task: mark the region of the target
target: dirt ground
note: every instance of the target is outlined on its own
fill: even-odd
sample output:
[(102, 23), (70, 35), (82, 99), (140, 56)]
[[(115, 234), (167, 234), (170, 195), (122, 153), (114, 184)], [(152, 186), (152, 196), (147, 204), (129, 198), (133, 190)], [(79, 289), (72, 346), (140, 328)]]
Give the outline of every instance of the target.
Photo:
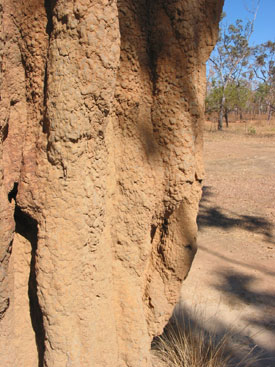
[[(263, 121), (257, 122), (236, 123), (219, 133), (211, 122), (206, 123), (205, 132), (205, 168), (206, 174), (198, 219), (199, 232), (198, 241), (199, 248), (188, 277), (182, 286), (181, 309), (205, 328), (215, 328), (219, 334), (227, 330), (234, 331), (239, 358), (255, 345), (254, 353), (262, 352), (262, 358), (275, 358), (275, 121), (268, 123)], [(275, 366), (275, 360), (264, 359), (254, 366)]]

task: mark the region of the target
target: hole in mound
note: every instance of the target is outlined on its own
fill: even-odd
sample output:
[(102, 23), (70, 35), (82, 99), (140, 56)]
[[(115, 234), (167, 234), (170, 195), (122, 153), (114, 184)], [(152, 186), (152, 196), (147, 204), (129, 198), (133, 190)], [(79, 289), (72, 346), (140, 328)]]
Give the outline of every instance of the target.
[(9, 192), (8, 197), (9, 202), (11, 203), (12, 199), (14, 199), (15, 201), (18, 190), (18, 182), (14, 182), (14, 185), (11, 191)]

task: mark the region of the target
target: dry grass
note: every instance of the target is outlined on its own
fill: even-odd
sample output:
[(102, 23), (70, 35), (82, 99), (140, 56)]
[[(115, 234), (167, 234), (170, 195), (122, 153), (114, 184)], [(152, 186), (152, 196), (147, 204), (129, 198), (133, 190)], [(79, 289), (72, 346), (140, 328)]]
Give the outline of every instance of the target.
[(158, 337), (154, 343), (153, 350), (154, 355), (158, 358), (159, 362), (154, 365), (158, 366), (168, 367), (252, 367), (256, 366), (259, 359), (254, 353), (256, 347), (252, 348), (237, 358), (233, 347), (234, 341), (234, 337), (233, 333), (229, 331), (222, 335), (214, 332), (208, 331), (204, 328), (200, 327), (196, 322), (189, 322), (177, 316), (166, 328), (162, 336)]
[[(275, 137), (275, 118), (269, 121), (261, 120), (251, 120), (247, 119), (242, 121), (238, 121), (230, 122), (228, 128), (224, 125), (223, 134), (232, 134), (252, 136), (263, 137)], [(214, 121), (205, 121), (204, 127), (206, 132), (217, 132), (217, 121), (213, 120)], [(219, 136), (221, 133), (219, 131)]]

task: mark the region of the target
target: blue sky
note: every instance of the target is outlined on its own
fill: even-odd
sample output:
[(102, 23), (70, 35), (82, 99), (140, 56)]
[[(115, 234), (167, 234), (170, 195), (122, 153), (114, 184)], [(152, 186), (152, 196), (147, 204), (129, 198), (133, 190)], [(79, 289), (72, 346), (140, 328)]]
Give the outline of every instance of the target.
[[(261, 0), (255, 23), (254, 32), (251, 38), (250, 44), (254, 45), (268, 41), (268, 40), (275, 41), (275, 0)], [(225, 0), (224, 11), (227, 15), (224, 21), (228, 24), (233, 23), (237, 18), (247, 21), (252, 16), (247, 9), (251, 9), (255, 8), (257, 1), (255, 0)]]

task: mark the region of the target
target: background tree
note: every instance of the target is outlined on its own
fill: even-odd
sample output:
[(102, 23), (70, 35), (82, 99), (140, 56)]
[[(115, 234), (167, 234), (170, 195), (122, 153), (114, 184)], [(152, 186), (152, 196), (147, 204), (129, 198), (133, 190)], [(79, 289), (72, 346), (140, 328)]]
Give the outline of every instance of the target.
[[(212, 81), (219, 90), (220, 97), (219, 100), (219, 107), (218, 128), (220, 131), (223, 127), (223, 119), (226, 109), (226, 93), (229, 83), (237, 83), (249, 73), (248, 67), (248, 61), (251, 54), (251, 49), (249, 46), (249, 41), (253, 32), (258, 6), (253, 14), (253, 18), (245, 24), (239, 19), (233, 24), (226, 26), (222, 24), (220, 31), (219, 39), (209, 61), (212, 70), (214, 70), (214, 76)], [(257, 3), (259, 6), (259, 1)]]
[(249, 107), (253, 95), (252, 86), (249, 80), (241, 79), (236, 82), (234, 81), (229, 84), (225, 93), (226, 98), (225, 113), (225, 117), (228, 126), (228, 118), (227, 114), (231, 111), (235, 110), (234, 111), (239, 114), (240, 120), (244, 119), (243, 118), (243, 112), (248, 111)]
[(262, 44), (254, 47), (253, 52), (253, 56), (254, 60), (253, 64), (253, 69), (256, 77), (260, 82), (258, 87), (257, 92), (258, 101), (261, 102), (261, 108), (265, 103), (267, 111), (268, 119), (269, 121), (272, 114), (275, 110), (275, 42), (268, 41), (268, 42)]
[(224, 95), (223, 113), (226, 122), (226, 126), (228, 126), (228, 116), (230, 112), (234, 111), (239, 114), (241, 120), (242, 118), (243, 112), (248, 110), (253, 99), (253, 93), (250, 81), (243, 79), (237, 82), (231, 81), (224, 89), (222, 86), (216, 87), (214, 80), (212, 86), (209, 86), (208, 93), (206, 99), (206, 113), (210, 114), (215, 113), (219, 113), (222, 99)]

